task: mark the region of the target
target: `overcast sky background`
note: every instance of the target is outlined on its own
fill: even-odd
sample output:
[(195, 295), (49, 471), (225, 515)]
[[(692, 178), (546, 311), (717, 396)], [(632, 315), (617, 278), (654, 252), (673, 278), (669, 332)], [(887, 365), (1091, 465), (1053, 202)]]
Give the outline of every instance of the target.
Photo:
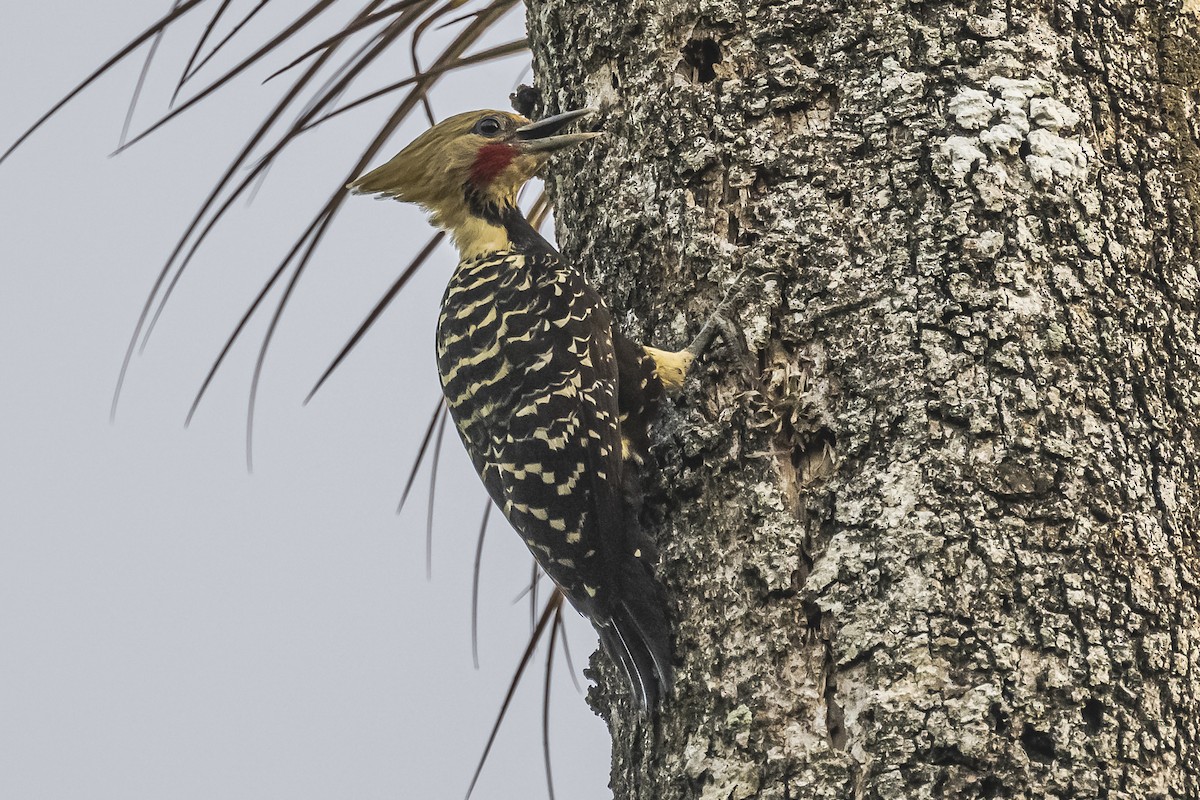
[[(267, 317), (258, 316), (187, 431), (181, 425), (194, 390), (253, 295), (389, 111), (387, 101), (326, 127), (276, 165), (252, 206), (243, 205), (191, 265), (144, 356), (134, 361), (115, 425), (108, 421), (109, 402), (128, 337), (154, 276), (214, 181), (284, 84), (258, 85), (282, 61), (276, 58), (136, 147), (110, 159), (142, 60), (135, 56), (83, 94), (0, 169), (0, 797), (66, 799), (461, 798), (529, 631), (528, 603), (511, 604), (528, 580), (530, 557), (498, 514), (489, 529), (481, 590), (480, 671), (470, 664), (470, 574), (484, 494), (452, 430), (446, 438), (436, 510), (433, 581), (426, 581), (424, 563), (425, 472), (403, 516), (394, 507), (438, 391), (432, 349), (437, 302), (456, 258), (445, 247), (307, 408), (300, 401), (343, 342), (429, 234), (420, 212), (396, 203), (351, 198), (297, 290), (268, 357), (257, 417), (254, 475), (245, 473), (243, 439), (250, 373)], [(170, 7), (169, 0), (52, 4), (0, 0), (0, 145), (5, 146), (76, 82)], [(570, 683), (560, 658), (554, 684), (552, 734), (559, 797), (607, 798), (608, 733)], [(523, 686), (474, 795), (478, 799), (545, 796), (540, 733), (542, 655)], [(528, 61), (521, 56), (444, 79), (434, 95), (438, 117), (478, 107), (501, 107)], [(204, 21), (203, 5), (163, 45), (134, 129), (154, 121)], [(589, 626), (570, 611), (568, 628), (577, 668), (583, 666), (596, 641)], [(230, 56), (243, 55), (283, 18), (265, 16)], [(399, 131), (385, 159), (425, 127), (418, 117)], [(524, 24), (518, 7), (492, 44), (519, 36)], [(408, 75), (405, 47), (376, 75)], [(316, 43), (341, 20), (315, 23), (305, 42)], [(424, 52), (434, 54), (446, 36), (432, 35)], [(308, 4), (283, 3), (282, 15)]]

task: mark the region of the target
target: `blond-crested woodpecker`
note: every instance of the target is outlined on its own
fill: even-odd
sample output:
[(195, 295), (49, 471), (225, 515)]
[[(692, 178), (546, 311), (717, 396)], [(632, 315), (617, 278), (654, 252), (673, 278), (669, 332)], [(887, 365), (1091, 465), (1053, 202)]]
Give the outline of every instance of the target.
[(686, 350), (670, 352), (636, 344), (614, 330), (608, 307), (583, 276), (529, 225), (516, 203), (517, 191), (544, 166), (551, 154), (601, 135), (597, 133), (560, 133), (571, 122), (593, 112), (587, 108), (532, 122), (514, 113), (486, 110), (455, 115), (427, 130), (388, 162), (350, 184), (352, 190), (415, 203), (430, 211), (432, 223), (450, 232), (461, 257), (444, 294), (436, 334), (438, 370), (450, 415), (491, 498), (522, 537), (544, 571), (597, 630), (605, 650), (627, 676), (635, 699), (643, 708), (656, 708), (673, 683), (673, 650), (664, 592), (653, 571), (654, 547), (639, 525), (639, 472), (648, 442), (647, 427), (665, 390), (681, 387), (691, 362), (708, 341), (705, 334)]

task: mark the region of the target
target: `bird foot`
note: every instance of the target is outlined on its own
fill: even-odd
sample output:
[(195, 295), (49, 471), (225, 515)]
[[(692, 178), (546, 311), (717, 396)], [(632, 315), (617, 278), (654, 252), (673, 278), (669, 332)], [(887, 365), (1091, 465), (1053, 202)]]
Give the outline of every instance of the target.
[(749, 353), (740, 331), (730, 319), (730, 313), (741, 299), (746, 289), (751, 285), (753, 276), (746, 272), (742, 272), (691, 343), (684, 351), (694, 358), (698, 358), (707, 351), (715, 336), (720, 333), (722, 339), (735, 353), (738, 360), (745, 366), (749, 366)]

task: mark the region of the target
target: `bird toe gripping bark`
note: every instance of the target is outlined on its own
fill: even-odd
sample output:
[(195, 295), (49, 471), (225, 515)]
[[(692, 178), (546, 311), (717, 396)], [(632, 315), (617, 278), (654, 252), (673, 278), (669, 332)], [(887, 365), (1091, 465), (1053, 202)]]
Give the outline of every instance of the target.
[(735, 306), (742, 298), (751, 281), (751, 276), (744, 272), (739, 275), (718, 306), (710, 316), (701, 330), (684, 351), (697, 358), (707, 350), (718, 331), (727, 345), (737, 351), (740, 360), (744, 361), (748, 356), (748, 352), (740, 332), (729, 317)]
[(672, 352), (646, 346), (645, 351), (654, 361), (659, 378), (666, 389), (680, 389), (694, 361), (707, 351), (718, 333), (726, 345), (734, 351), (737, 359), (744, 369), (750, 370), (749, 353), (739, 329), (729, 317), (742, 298), (751, 281), (751, 276), (744, 272), (739, 275), (718, 306), (710, 315), (700, 331), (688, 346), (682, 350)]

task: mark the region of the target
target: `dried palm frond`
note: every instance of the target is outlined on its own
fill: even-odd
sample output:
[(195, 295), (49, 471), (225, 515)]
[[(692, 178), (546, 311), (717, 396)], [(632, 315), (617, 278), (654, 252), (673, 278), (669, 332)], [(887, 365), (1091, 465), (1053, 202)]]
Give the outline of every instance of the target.
[[(276, 330), (296, 287), (345, 200), (347, 184), (377, 156), (398, 128), (420, 108), (431, 123), (435, 121), (431, 94), (439, 79), (450, 73), (524, 53), (529, 49), (524, 39), (500, 42), (469, 53), (493, 34), (498, 21), (518, 4), (518, 0), (481, 0), (470, 10), (468, 0), (368, 0), (333, 33), (306, 45), (301, 38), (315, 21), (346, 6), (333, 0), (315, 0), (263, 42), (248, 41), (250, 24), (270, 2), (261, 0), (231, 21), (233, 0), (174, 0), (169, 11), (122, 47), (48, 109), (0, 155), (1, 164), (66, 105), (120, 63), (145, 46), (147, 50), (120, 131), (117, 153), (137, 144), (232, 85), (235, 79), (276, 58), (287, 59), (282, 66), (273, 66), (262, 82), (274, 81), (303, 66), (277, 100), (252, 125), (245, 142), (216, 181), (173, 246), (147, 294), (122, 359), (110, 411), (114, 417), (133, 358), (144, 349), (186, 270), (216, 228), (228, 218), (238, 198), (251, 196), (274, 164), (303, 136), (328, 121), (402, 92), (363, 148), (350, 158), (317, 214), (310, 219), (251, 300), (210, 365), (185, 416), (189, 425), (217, 373), (253, 318), (276, 290), (280, 291), (259, 346), (250, 382), (246, 421), (246, 467), (252, 468), (255, 407), (265, 361)], [(529, 584), (532, 631), (471, 782), (475, 786), (515, 692), (542, 637), (549, 633), (543, 693), (543, 749), (549, 793), (553, 799), (549, 747), (549, 696), (553, 661), (559, 642), (575, 683), (562, 617), (562, 594), (556, 589), (537, 615), (537, 569)], [(166, 33), (203, 5), (209, 16), (188, 52), (163, 114), (135, 134), (132, 129), (149, 74), (161, 64), (160, 46)], [(308, 404), (442, 242), (445, 234), (434, 233), (372, 307), (303, 399)], [(420, 443), (398, 505), (403, 508), (426, 457), (431, 461), (426, 525), (427, 571), (431, 569), (431, 547), (439, 455), (448, 414), (440, 398)], [(379, 87), (359, 87), (369, 68), (406, 43), (413, 74)], [(487, 503), (477, 537), (472, 585), (472, 656), (478, 667), (478, 594), (483, 543), (491, 508)], [(428, 66), (422, 66), (417, 49), (424, 33), (465, 22)], [(535, 227), (543, 225), (551, 208), (544, 193), (533, 201), (527, 216)], [(250, 52), (219, 71), (214, 66), (236, 42)], [(352, 88), (360, 93), (346, 103), (341, 100)], [(363, 40), (352, 51), (346, 46), (357, 37)]]

